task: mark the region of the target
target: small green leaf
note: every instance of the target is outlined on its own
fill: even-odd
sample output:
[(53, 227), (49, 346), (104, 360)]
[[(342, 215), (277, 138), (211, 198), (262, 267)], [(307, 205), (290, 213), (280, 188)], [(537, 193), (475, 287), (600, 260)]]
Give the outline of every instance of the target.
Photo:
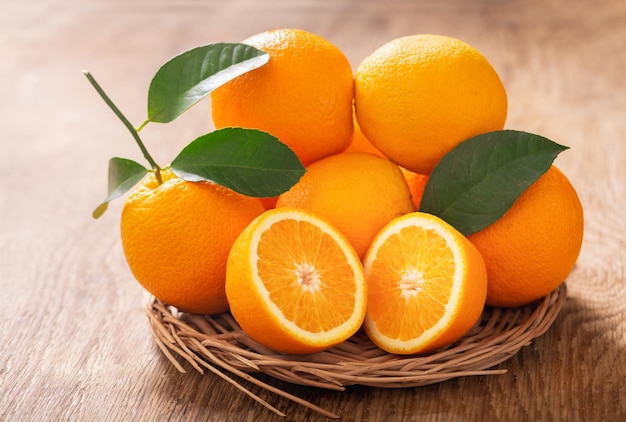
[(481, 230), (499, 219), (513, 204), (522, 192), (547, 171), (558, 154), (568, 148), (538, 135), (514, 130), (502, 130), (479, 135), (463, 142), (445, 156), (431, 173), (423, 194), (420, 210), (439, 216), (465, 235)]
[(148, 95), (148, 120), (153, 122), (166, 123), (172, 121), (219, 86), (249, 71), (257, 68), (268, 62), (269, 54), (253, 47), (239, 43), (214, 43), (192, 49), (173, 58), (163, 65), (152, 79)]
[(146, 174), (148, 170), (138, 163), (132, 160), (116, 157), (110, 159), (108, 170), (108, 196), (92, 213), (93, 218), (99, 218), (106, 210), (110, 201), (124, 194), (140, 181)]
[(268, 133), (253, 129), (233, 128), (224, 128), (199, 137), (182, 150), (172, 162), (170, 167), (175, 174), (188, 181), (211, 181), (245, 195), (257, 197), (274, 197), (286, 191), (297, 182), (304, 173), (305, 169), (296, 155), (290, 148)]

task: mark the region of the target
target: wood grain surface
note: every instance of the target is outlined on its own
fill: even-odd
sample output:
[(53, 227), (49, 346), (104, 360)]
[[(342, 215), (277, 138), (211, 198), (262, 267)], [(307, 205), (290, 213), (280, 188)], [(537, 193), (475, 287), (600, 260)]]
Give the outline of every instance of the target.
[[(0, 4), (0, 316), (3, 338), (0, 344), (0, 421), (238, 421), (279, 420), (276, 416), (216, 376), (177, 372), (153, 343), (143, 308), (143, 292), (128, 271), (121, 249), (118, 227), (122, 201), (115, 201), (103, 218), (94, 222), (90, 212), (106, 194), (107, 159), (114, 156), (142, 159), (129, 134), (89, 85), (80, 70), (89, 69), (134, 124), (145, 119), (148, 83), (160, 65), (172, 56), (197, 45), (215, 41), (239, 41), (255, 33), (277, 27), (300, 27), (329, 39), (345, 52), (354, 67), (376, 47), (396, 37), (414, 33), (438, 33), (459, 37), (481, 50), (501, 75), (509, 96), (508, 128), (532, 131), (571, 147), (556, 162), (577, 188), (585, 210), (585, 238), (579, 261), (567, 280), (569, 295), (563, 311), (549, 332), (497, 367), (506, 374), (455, 379), (427, 387), (404, 389), (348, 388), (344, 393), (266, 381), (338, 414), (346, 421), (489, 421), (626, 421), (626, 84), (626, 1), (501, 0), (453, 1), (439, 0), (264, 0), (179, 0), (84, 0), (3, 0)], [(199, 105), (171, 125), (148, 125), (143, 136), (158, 162), (168, 162), (189, 140), (211, 129), (210, 102)], [(321, 416), (251, 385), (245, 385), (288, 415), (286, 420), (324, 420)]]

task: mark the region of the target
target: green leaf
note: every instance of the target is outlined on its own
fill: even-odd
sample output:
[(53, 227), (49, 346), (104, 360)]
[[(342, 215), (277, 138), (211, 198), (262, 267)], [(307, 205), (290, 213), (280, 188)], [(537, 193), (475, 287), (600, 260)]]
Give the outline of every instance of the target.
[(463, 142), (445, 156), (431, 173), (423, 194), (420, 210), (439, 216), (465, 235), (481, 230), (499, 219), (513, 204), (518, 197), (535, 181), (547, 171), (558, 154), (568, 148), (538, 135), (520, 131), (502, 130), (479, 135)]
[(138, 163), (132, 160), (116, 157), (109, 159), (108, 176), (108, 196), (92, 213), (93, 218), (99, 218), (106, 210), (110, 201), (124, 194), (139, 182), (146, 174), (148, 170)]
[(284, 192), (296, 183), (305, 172), (305, 169), (296, 155), (290, 148), (268, 133), (253, 129), (233, 128), (225, 128), (202, 136), (191, 142), (172, 162), (170, 167), (175, 174), (188, 181), (211, 181), (245, 195), (257, 197), (274, 197)]
[(148, 120), (153, 122), (166, 123), (172, 121), (190, 107), (202, 99), (219, 86), (249, 71), (257, 68), (268, 62), (269, 54), (253, 47), (239, 43), (214, 43), (194, 48), (179, 55), (170, 60), (161, 67), (152, 79), (148, 95)]

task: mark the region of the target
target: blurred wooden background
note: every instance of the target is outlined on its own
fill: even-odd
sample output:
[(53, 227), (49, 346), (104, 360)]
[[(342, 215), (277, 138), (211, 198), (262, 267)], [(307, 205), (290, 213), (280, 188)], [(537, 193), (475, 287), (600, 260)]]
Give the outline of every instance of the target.
[[(428, 32), (456, 36), (475, 46), (490, 60), (503, 79), (510, 99), (507, 127), (537, 133), (571, 147), (556, 162), (577, 188), (585, 210), (586, 236), (579, 262), (568, 279), (569, 295), (565, 308), (550, 331), (497, 368), (508, 370), (504, 375), (456, 379), (428, 387), (396, 390), (356, 387), (340, 393), (273, 382), (279, 387), (343, 416), (343, 420), (383, 421), (408, 420), (525, 420), (609, 421), (626, 419), (626, 226), (624, 212), (626, 208), (626, 2), (619, 0), (501, 0), (453, 1), (367, 0), (224, 0), (104, 0), (2, 0), (0, 11), (0, 316), (4, 337), (0, 345), (0, 421), (57, 421), (272, 420), (276, 416), (213, 375), (178, 374), (153, 343), (144, 314), (141, 290), (128, 271), (121, 250), (118, 227), (122, 201), (115, 201), (102, 219), (93, 221), (90, 212), (105, 197), (107, 161), (113, 156), (143, 159), (129, 134), (87, 83), (80, 70), (89, 69), (132, 122), (138, 125), (145, 117), (148, 84), (159, 66), (172, 56), (197, 45), (215, 41), (239, 41), (255, 33), (278, 27), (298, 27), (317, 33), (339, 46), (355, 66), (378, 46), (398, 36)], [(212, 129), (208, 100), (170, 125), (150, 125), (141, 133), (158, 162), (168, 162), (188, 141)], [(288, 415), (287, 420), (322, 420), (317, 414), (248, 386)]]

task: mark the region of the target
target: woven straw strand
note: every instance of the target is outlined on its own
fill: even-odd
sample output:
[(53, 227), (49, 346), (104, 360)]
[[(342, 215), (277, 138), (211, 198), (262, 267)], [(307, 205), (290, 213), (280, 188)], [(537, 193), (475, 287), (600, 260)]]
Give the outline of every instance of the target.
[(522, 348), (547, 331), (554, 322), (565, 302), (567, 293), (566, 284), (562, 285), (538, 303), (519, 308), (486, 308), (480, 321), (456, 344), (427, 355), (404, 356), (389, 354), (375, 346), (362, 330), (340, 345), (313, 355), (283, 355), (268, 349), (247, 336), (229, 313), (217, 315), (193, 315), (181, 313), (152, 297), (148, 297), (146, 310), (155, 342), (170, 362), (181, 372), (186, 372), (174, 355), (179, 356), (204, 375), (204, 368), (225, 380), (276, 414), (284, 416), (284, 414), (228, 376), (221, 370), (333, 419), (338, 416), (302, 399), (261, 381), (249, 374), (263, 373), (277, 379), (297, 384), (340, 391), (351, 385), (391, 388), (417, 387), (441, 382), (459, 377), (504, 374), (506, 369), (492, 369), (513, 356)]

